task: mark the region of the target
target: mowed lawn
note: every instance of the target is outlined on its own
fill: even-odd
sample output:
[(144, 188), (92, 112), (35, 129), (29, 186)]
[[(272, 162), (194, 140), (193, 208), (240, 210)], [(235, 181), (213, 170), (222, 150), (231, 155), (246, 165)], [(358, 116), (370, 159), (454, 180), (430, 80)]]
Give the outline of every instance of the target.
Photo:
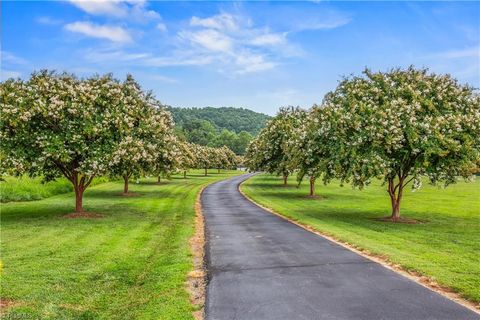
[(281, 177), (263, 174), (251, 178), (240, 187), (246, 194), (260, 204), (288, 217), (311, 226), (320, 231), (357, 246), (383, 256), (407, 269), (417, 271), (434, 279), (439, 283), (452, 289), (473, 302), (480, 303), (480, 180), (470, 183), (460, 182), (444, 189), (426, 184), (420, 190), (413, 192), (408, 188), (403, 201), (401, 212), (402, 216), (425, 221), (421, 224), (398, 224), (376, 221), (371, 219), (390, 215), (390, 201), (387, 193), (379, 181), (363, 190), (353, 189), (349, 186), (340, 187), (338, 181), (325, 186), (319, 182), (316, 193), (321, 197), (314, 199), (308, 197), (308, 180), (297, 189), (294, 176), (290, 180), (290, 186), (283, 187)]
[(157, 185), (154, 179), (141, 180), (139, 184), (131, 183), (130, 190), (138, 195), (125, 197), (121, 195), (124, 185), (120, 182), (107, 182), (88, 189), (85, 194), (84, 207), (86, 211), (105, 215), (101, 218), (85, 218), (67, 219), (62, 216), (74, 210), (74, 193), (58, 195), (38, 201), (1, 204), (1, 256), (3, 267), (1, 278), (1, 297), (13, 302), (13, 307), (7, 308), (2, 315), (4, 319), (191, 319), (193, 311), (185, 285), (187, 274), (194, 267), (188, 242), (194, 231), (194, 203), (201, 186), (240, 173), (233, 171), (218, 173), (213, 170), (208, 177), (203, 177), (199, 171), (185, 179), (176, 176)]

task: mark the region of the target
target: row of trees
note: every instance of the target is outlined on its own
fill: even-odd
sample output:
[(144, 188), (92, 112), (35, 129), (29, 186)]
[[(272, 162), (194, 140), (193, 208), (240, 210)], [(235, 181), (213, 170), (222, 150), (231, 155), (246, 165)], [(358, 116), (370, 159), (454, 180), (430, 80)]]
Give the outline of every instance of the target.
[(1, 152), (1, 172), (19, 175), (41, 176), (47, 181), (63, 175), (73, 184), (76, 200), (76, 212), (83, 211), (83, 194), (96, 176), (107, 175), (124, 178), (124, 192), (128, 194), (128, 183), (131, 178), (146, 175), (167, 176), (178, 170), (183, 171), (185, 177), (188, 168), (198, 168), (205, 169), (205, 176), (208, 168), (226, 169), (235, 167), (238, 160), (234, 153), (226, 147), (218, 148), (205, 147), (183, 141), (175, 135), (173, 120), (169, 112), (163, 108), (150, 92), (144, 92), (130, 75), (122, 82), (109, 75), (80, 79), (68, 73), (58, 74), (48, 71), (34, 72), (28, 81), (10, 79), (0, 84), (1, 111), (0, 126)]
[(310, 182), (310, 196), (315, 194), (315, 181), (321, 178), (325, 184), (334, 179), (339, 179), (341, 183), (349, 183), (355, 187), (364, 188), (374, 179), (383, 179), (391, 201), (391, 218), (394, 222), (400, 219), (400, 206), (405, 187), (411, 184), (414, 190), (421, 187), (422, 177), (427, 177), (432, 184), (443, 182), (445, 186), (456, 182), (458, 177), (473, 179), (473, 168), (478, 164), (480, 157), (480, 97), (474, 88), (460, 84), (450, 76), (431, 73), (426, 69), (416, 69), (411, 67), (405, 70), (395, 69), (385, 73), (365, 70), (362, 76), (355, 76), (343, 79), (335, 90), (325, 96), (321, 105), (314, 105), (309, 111), (291, 107), (281, 109), (277, 116), (271, 120), (247, 149), (246, 162), (250, 170), (265, 171), (282, 175), (286, 184), (289, 175), (296, 171), (299, 183), (307, 176)]

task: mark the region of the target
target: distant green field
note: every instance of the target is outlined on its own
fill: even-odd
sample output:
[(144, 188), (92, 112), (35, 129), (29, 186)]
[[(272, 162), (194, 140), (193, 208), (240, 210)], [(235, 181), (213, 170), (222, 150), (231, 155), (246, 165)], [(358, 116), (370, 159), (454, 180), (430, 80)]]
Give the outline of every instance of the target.
[(402, 206), (402, 216), (425, 221), (421, 224), (396, 224), (371, 220), (390, 215), (390, 201), (388, 195), (379, 182), (373, 184), (362, 191), (354, 190), (349, 186), (341, 187), (336, 182), (326, 186), (318, 183), (317, 194), (321, 197), (314, 199), (308, 198), (308, 182), (303, 183), (299, 189), (295, 187), (296, 183), (293, 176), (289, 187), (281, 186), (281, 178), (264, 174), (251, 177), (242, 186), (242, 190), (250, 197), (259, 203), (274, 210), (279, 213), (347, 242), (384, 256), (407, 269), (417, 271), (434, 279), (439, 283), (452, 289), (474, 302), (480, 303), (480, 180), (470, 183), (461, 182), (443, 189), (425, 184), (423, 188), (415, 192), (406, 191)]
[[(65, 178), (60, 178), (54, 181), (43, 183), (41, 177), (33, 178), (26, 177), (19, 177), (21, 178), (13, 177), (4, 177), (5, 181), (0, 181), (0, 202), (23, 201), (27, 201), (38, 200), (50, 197), (54, 195), (61, 194), (73, 191), (73, 187), (70, 181)], [(109, 181), (105, 178), (99, 177), (93, 180), (93, 185)]]
[(154, 179), (141, 180), (140, 184), (132, 183), (131, 190), (138, 196), (127, 197), (121, 196), (123, 186), (121, 182), (107, 182), (88, 189), (85, 194), (84, 205), (86, 211), (102, 214), (103, 218), (87, 219), (83, 218), (67, 219), (62, 216), (74, 210), (74, 197), (72, 192), (37, 201), (1, 204), (1, 246), (3, 270), (1, 277), (1, 296), (14, 302), (14, 306), (6, 310), (1, 319), (192, 319), (193, 308), (185, 288), (186, 275), (193, 267), (188, 241), (194, 231), (194, 205), (197, 193), (203, 185), (240, 173), (234, 171), (218, 173), (212, 171), (207, 178), (199, 172), (195, 172), (186, 179), (176, 176), (157, 185)]

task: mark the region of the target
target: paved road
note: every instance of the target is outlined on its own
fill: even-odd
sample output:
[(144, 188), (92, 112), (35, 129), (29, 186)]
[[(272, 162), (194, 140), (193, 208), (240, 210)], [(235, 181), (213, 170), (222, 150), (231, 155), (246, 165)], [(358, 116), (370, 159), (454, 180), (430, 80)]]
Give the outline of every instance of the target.
[(386, 268), (321, 237), (311, 233), (272, 214), (255, 205), (240, 194), (237, 186), (251, 175), (248, 174), (215, 183), (206, 188), (202, 195), (202, 209), (206, 219), (207, 241), (207, 263), (209, 282), (207, 287), (206, 310), (207, 320), (249, 319), (295, 320), (304, 319), (400, 319), (404, 320), (425, 319), (480, 319), (479, 315), (429, 290)]

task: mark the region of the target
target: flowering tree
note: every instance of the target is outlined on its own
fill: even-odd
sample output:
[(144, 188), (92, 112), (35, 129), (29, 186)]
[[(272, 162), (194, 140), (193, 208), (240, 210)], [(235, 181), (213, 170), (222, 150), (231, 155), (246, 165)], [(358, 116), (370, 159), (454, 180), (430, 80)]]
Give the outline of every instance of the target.
[(208, 172), (208, 168), (210, 168), (213, 164), (215, 160), (215, 156), (212, 151), (213, 148), (196, 144), (192, 144), (192, 145), (196, 160), (195, 163), (195, 168), (202, 169), (204, 169), (204, 175), (207, 176)]
[(283, 176), (284, 185), (286, 185), (288, 177), (295, 168), (293, 158), (293, 147), (295, 138), (299, 131), (305, 118), (305, 111), (299, 108), (288, 107), (286, 108), (281, 108), (278, 114), (271, 120), (267, 123), (266, 127), (262, 130), (257, 138), (252, 141), (247, 149), (246, 156), (248, 168), (253, 171), (262, 170)]
[(330, 163), (334, 165), (333, 169), (342, 181), (351, 181), (354, 186), (362, 187), (370, 183), (371, 179), (377, 177), (385, 180), (392, 207), (391, 219), (397, 222), (400, 218), (400, 206), (405, 186), (413, 182), (413, 189), (420, 188), (422, 175), (428, 177), (432, 184), (443, 181), (445, 186), (455, 182), (458, 176), (466, 178), (471, 177), (471, 168), (480, 156), (480, 98), (470, 87), (462, 85), (448, 75), (439, 75), (430, 73), (425, 69), (418, 70), (411, 67), (405, 70), (397, 69), (384, 73), (374, 73), (368, 70), (364, 70), (364, 76), (344, 79), (333, 92), (327, 94), (324, 103), (328, 111), (323, 124), (319, 129), (331, 139), (328, 143)]
[[(298, 169), (297, 180), (300, 184), (306, 175), (308, 178), (310, 186), (309, 193), (311, 197), (315, 196), (315, 182), (325, 170), (325, 166), (328, 161), (326, 154), (327, 149), (326, 146), (328, 142), (322, 131), (318, 129), (318, 124), (323, 122), (323, 109), (314, 106), (314, 108), (308, 112), (304, 112), (298, 115), (304, 119), (300, 119), (300, 124), (295, 130), (290, 141), (292, 153), (292, 168)], [(324, 182), (327, 182), (329, 176), (324, 174)]]
[(217, 168), (219, 174), (221, 169), (229, 169), (235, 166), (236, 164), (235, 159), (236, 161), (236, 157), (235, 153), (225, 146), (224, 146), (220, 148), (212, 148), (211, 151), (214, 155), (213, 162), (213, 166)]
[(232, 167), (236, 165), (234, 162), (236, 157), (234, 153), (228, 147), (216, 148), (194, 144), (190, 144), (191, 149), (195, 156), (194, 166), (195, 168), (204, 169), (205, 174), (203, 175), (207, 176), (208, 170), (210, 168), (217, 168), (219, 172), (221, 168), (228, 168)]
[(41, 175), (46, 180), (51, 180), (61, 175), (65, 176), (74, 186), (76, 202), (75, 210), (80, 213), (83, 209), (82, 202), (84, 192), (96, 176), (106, 173), (115, 151), (121, 140), (122, 133), (129, 125), (129, 119), (125, 119), (122, 113), (122, 106), (126, 103), (121, 84), (109, 75), (80, 80), (69, 74), (57, 74), (46, 71), (34, 73), (28, 81), (10, 79), (0, 84), (0, 91), (2, 114), (0, 122), (0, 130), (4, 165), (13, 169), (16, 174), (27, 173), (31, 176)]
[(224, 162), (222, 166), (222, 168), (227, 169), (236, 169), (238, 162), (237, 163), (238, 158), (236, 154), (229, 148), (225, 146), (221, 148), (224, 155)]
[(109, 170), (111, 175), (123, 177), (124, 183), (124, 194), (128, 194), (129, 179), (133, 176), (138, 176), (146, 172), (152, 168), (157, 169), (161, 167), (164, 170), (171, 165), (172, 159), (174, 156), (170, 147), (174, 138), (173, 135), (173, 122), (169, 112), (163, 109), (158, 101), (149, 93), (144, 93), (131, 75), (128, 75), (126, 80), (122, 86), (122, 94), (125, 103), (121, 105), (121, 110), (127, 125), (121, 132), (121, 140), (113, 154)]
[(182, 141), (179, 141), (178, 144), (179, 153), (177, 159), (177, 168), (182, 171), (183, 171), (183, 175), (185, 179), (186, 177), (188, 168), (189, 169), (195, 167), (196, 162), (197, 160), (197, 156), (195, 153), (196, 147), (194, 144)]

